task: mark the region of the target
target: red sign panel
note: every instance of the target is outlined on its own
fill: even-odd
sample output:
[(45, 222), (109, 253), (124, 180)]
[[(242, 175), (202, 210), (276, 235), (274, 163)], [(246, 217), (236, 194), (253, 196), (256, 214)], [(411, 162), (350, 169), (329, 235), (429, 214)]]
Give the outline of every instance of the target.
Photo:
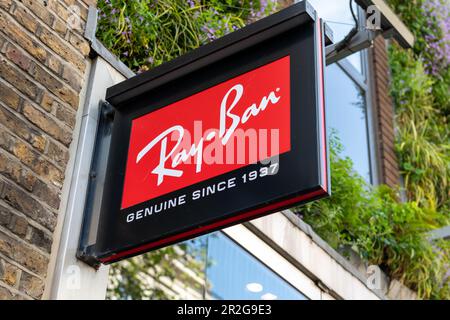
[(219, 84), (153, 112), (132, 120), (130, 139), (121, 208), (123, 209), (135, 205), (262, 160), (290, 151), (291, 147), (290, 126), (290, 57), (286, 56), (275, 61)]

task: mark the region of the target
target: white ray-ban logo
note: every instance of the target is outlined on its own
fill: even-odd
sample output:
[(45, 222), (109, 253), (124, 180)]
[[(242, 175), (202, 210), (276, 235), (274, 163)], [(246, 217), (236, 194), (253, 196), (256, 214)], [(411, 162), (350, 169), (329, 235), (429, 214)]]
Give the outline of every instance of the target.
[[(237, 114), (233, 111), (241, 99), (244, 93), (244, 86), (239, 83), (230, 88), (223, 98), (220, 105), (220, 117), (218, 123), (219, 130), (209, 130), (196, 142), (185, 148), (181, 147), (184, 138), (190, 133), (182, 125), (175, 125), (165, 130), (143, 148), (139, 152), (135, 161), (137, 165), (155, 146), (160, 145), (159, 164), (150, 172), (158, 176), (157, 183), (158, 187), (163, 182), (165, 176), (176, 177), (181, 177), (184, 171), (176, 168), (182, 163), (186, 163), (192, 158), (196, 165), (196, 173), (201, 172), (204, 161), (212, 163), (211, 159), (205, 159), (204, 150), (204, 142), (215, 143), (219, 142), (223, 146), (227, 146), (230, 139), (238, 134), (242, 137), (242, 133), (238, 131), (239, 125), (248, 122), (252, 117), (256, 117), (270, 106), (276, 105), (281, 100), (280, 88), (277, 88), (261, 98), (259, 102), (252, 103), (241, 115)], [(279, 147), (278, 139), (279, 135), (278, 129), (272, 129), (270, 133), (271, 147), (272, 154), (278, 154), (275, 149)], [(267, 130), (259, 130), (258, 136), (260, 137), (265, 135), (266, 139), (259, 139), (260, 145), (259, 152), (267, 152)], [(227, 163), (232, 164), (241, 159), (240, 152), (245, 152), (245, 147), (237, 149), (237, 157), (226, 157)], [(175, 137), (175, 144), (169, 151), (167, 150), (168, 140), (171, 137)], [(257, 136), (246, 131), (243, 136), (244, 139), (249, 136)], [(256, 159), (258, 155), (249, 155), (249, 159)], [(166, 163), (171, 159), (170, 167), (166, 167)], [(219, 156), (220, 160), (224, 158)], [(226, 125), (231, 122), (229, 126)]]

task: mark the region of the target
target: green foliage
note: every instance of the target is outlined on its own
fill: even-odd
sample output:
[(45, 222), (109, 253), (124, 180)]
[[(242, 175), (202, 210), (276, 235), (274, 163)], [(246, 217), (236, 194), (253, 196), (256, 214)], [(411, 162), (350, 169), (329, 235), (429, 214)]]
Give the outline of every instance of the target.
[(450, 132), (445, 113), (437, 104), (433, 89), (434, 84), (436, 80), (425, 72), (422, 62), (414, 58), (412, 52), (405, 51), (393, 46), (390, 50), (390, 63), (393, 76), (391, 87), (391, 95), (396, 106), (396, 121), (398, 128), (396, 147), (400, 162), (400, 167), (405, 180), (405, 185), (409, 198), (418, 202), (422, 205), (440, 209), (442, 213), (448, 215), (450, 206), (449, 200), (450, 152)]
[(433, 31), (427, 20), (427, 16), (423, 14), (423, 8), (424, 0), (412, 0), (408, 1), (400, 0), (389, 0), (387, 1), (401, 19), (415, 35), (415, 45), (414, 49), (416, 53), (420, 53), (425, 52), (425, 50), (428, 45), (423, 36), (416, 37), (419, 35), (429, 34)]
[(448, 121), (450, 113), (450, 41), (448, 33), (450, 19), (449, 14), (450, 4), (448, 0), (417, 0), (411, 1), (389, 0), (390, 3), (415, 35), (416, 41), (414, 48), (409, 51), (403, 50), (396, 45), (390, 47), (389, 56), (392, 75), (391, 92), (396, 108), (396, 122), (398, 131), (396, 147), (402, 173), (405, 178), (405, 188), (410, 199), (418, 202), (422, 206), (429, 206), (438, 210), (445, 215), (450, 216), (450, 187), (448, 179), (450, 175), (450, 127)]
[[(406, 51), (394, 44), (389, 48), (389, 59), (392, 76), (390, 91), (396, 108), (396, 123), (397, 127), (396, 148), (408, 198), (416, 203), (417, 209), (425, 213), (430, 219), (433, 215), (439, 227), (448, 225), (450, 216), (450, 130), (448, 121), (450, 113), (450, 18), (449, 14), (450, 4), (449, 0), (417, 0), (411, 1), (389, 0), (389, 2), (414, 34), (416, 41), (413, 49)], [(403, 279), (410, 284), (418, 283), (419, 293), (426, 298), (440, 298), (449, 299), (449, 281), (441, 287), (437, 286), (442, 275), (439, 271), (444, 263), (449, 271), (449, 242), (442, 241), (439, 245), (444, 249), (438, 250), (425, 246), (415, 252), (415, 258), (425, 262), (421, 265), (416, 265), (404, 270)], [(425, 267), (433, 274), (427, 274)]]
[(359, 254), (368, 263), (378, 265), (389, 275), (397, 279), (418, 292), (419, 296), (423, 298), (431, 298), (450, 299), (450, 278), (445, 278), (449, 267), (450, 244), (446, 242), (430, 242), (427, 238), (427, 233), (447, 222), (442, 216), (429, 207), (422, 207), (416, 202), (398, 202), (398, 193), (385, 186), (374, 188), (368, 186), (360, 176), (353, 171), (351, 160), (338, 157), (342, 147), (333, 138), (330, 158), (332, 173), (331, 177), (332, 191), (332, 197), (309, 204), (298, 209), (304, 220), (313, 227), (317, 233), (336, 249), (350, 248)]
[(181, 265), (201, 278), (205, 267), (205, 253), (204, 247), (194, 245), (195, 240), (177, 245), (171, 246), (135, 257), (126, 260), (112, 265), (110, 272), (107, 295), (107, 299), (116, 299), (137, 300), (150, 299), (154, 300), (171, 299), (177, 298), (169, 286), (175, 279), (185, 286), (200, 292), (203, 290), (202, 284), (195, 281), (192, 276), (184, 272), (176, 264)]
[(139, 1), (117, 0), (100, 0), (98, 4), (99, 10), (99, 20), (97, 36), (105, 45), (109, 49), (134, 71), (144, 71), (175, 58), (208, 42), (244, 26), (248, 21), (256, 19), (273, 11), (276, 5), (276, 1), (228, 0), (224, 1), (216, 0), (205, 1), (195, 0), (147, 0)]

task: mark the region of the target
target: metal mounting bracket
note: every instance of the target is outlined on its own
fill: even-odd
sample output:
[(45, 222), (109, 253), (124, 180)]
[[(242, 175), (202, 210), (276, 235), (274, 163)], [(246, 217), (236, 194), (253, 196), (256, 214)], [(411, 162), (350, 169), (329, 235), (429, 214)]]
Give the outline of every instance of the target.
[(375, 38), (380, 34), (382, 34), (381, 30), (373, 30), (363, 29), (359, 30), (346, 46), (339, 50), (338, 48), (341, 43), (332, 44), (327, 46), (325, 50), (326, 52), (326, 64), (329, 65), (333, 63), (343, 59), (352, 54), (360, 51), (367, 48), (371, 47)]
[(99, 116), (98, 115), (99, 122), (95, 140), (94, 150), (89, 177), (87, 194), (85, 203), (83, 223), (76, 256), (80, 260), (97, 269), (101, 265), (95, 254), (95, 246), (100, 212), (100, 208), (103, 194), (103, 189), (110, 144), (111, 140), (112, 126), (114, 118), (115, 110), (111, 104), (105, 101), (100, 101)]

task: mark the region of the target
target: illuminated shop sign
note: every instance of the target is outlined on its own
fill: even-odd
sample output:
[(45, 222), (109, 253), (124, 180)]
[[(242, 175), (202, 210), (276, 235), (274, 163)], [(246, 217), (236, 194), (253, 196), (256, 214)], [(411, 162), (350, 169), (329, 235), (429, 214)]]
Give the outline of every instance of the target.
[(301, 3), (261, 20), (168, 63), (109, 88), (106, 99), (114, 108), (111, 142), (104, 186), (96, 243), (92, 252), (98, 262), (109, 263), (271, 213), (281, 209), (323, 197), (329, 194), (323, 89), (324, 45), (322, 25), (308, 3)]

